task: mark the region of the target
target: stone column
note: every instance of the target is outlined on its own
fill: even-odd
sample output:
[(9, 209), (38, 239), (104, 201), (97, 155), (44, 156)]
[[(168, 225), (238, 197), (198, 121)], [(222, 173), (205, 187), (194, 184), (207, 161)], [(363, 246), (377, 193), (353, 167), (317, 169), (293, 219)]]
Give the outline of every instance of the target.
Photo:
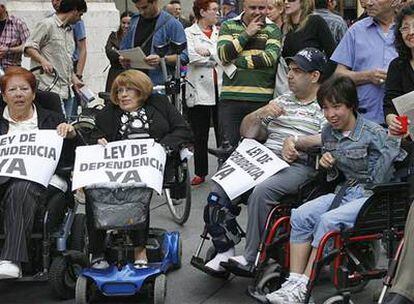
[[(104, 69), (108, 66), (109, 62), (105, 54), (105, 45), (110, 32), (116, 30), (119, 25), (119, 13), (113, 1), (97, 0), (88, 0), (87, 5), (88, 9), (86, 14), (82, 18), (86, 24), (87, 46), (87, 60), (84, 75), (84, 83), (96, 93), (104, 90), (107, 73)], [(9, 13), (23, 19), (28, 26), (29, 30), (32, 30), (37, 22), (54, 12), (53, 8), (49, 0), (15, 0), (7, 3), (7, 8)], [(23, 58), (23, 66), (29, 68), (29, 58)]]

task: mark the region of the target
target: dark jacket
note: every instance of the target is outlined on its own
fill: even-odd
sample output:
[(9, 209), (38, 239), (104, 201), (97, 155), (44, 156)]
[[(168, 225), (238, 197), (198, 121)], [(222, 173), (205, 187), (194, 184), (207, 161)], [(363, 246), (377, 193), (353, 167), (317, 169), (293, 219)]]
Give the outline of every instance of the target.
[(124, 69), (120, 63), (119, 60), (119, 56), (120, 56), (117, 51), (119, 48), (121, 39), (118, 39), (117, 33), (112, 31), (108, 38), (105, 48), (106, 55), (110, 62), (110, 67), (107, 78), (105, 90), (106, 92), (110, 92), (111, 87), (114, 80)]
[[(174, 106), (169, 102), (167, 97), (162, 95), (152, 95), (145, 103), (144, 107), (149, 121), (149, 133), (150, 137), (155, 139), (155, 141), (172, 149), (177, 151), (184, 145), (190, 144), (193, 142), (193, 138), (191, 130), (188, 124)], [(96, 123), (97, 127), (104, 137), (109, 141), (114, 141), (119, 140), (120, 119), (123, 112), (117, 105), (110, 104), (99, 113), (96, 118)]]

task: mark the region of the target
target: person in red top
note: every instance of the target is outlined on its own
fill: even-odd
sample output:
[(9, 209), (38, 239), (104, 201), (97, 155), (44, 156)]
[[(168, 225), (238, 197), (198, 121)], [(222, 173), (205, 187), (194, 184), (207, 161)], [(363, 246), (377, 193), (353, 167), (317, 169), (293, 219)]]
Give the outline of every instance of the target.
[(217, 105), (220, 80), (217, 71), (217, 63), (214, 58), (218, 36), (218, 30), (215, 26), (219, 18), (219, 6), (216, 0), (194, 0), (193, 9), (197, 22), (190, 27), (185, 29), (189, 59), (187, 79), (188, 83), (186, 89), (186, 100), (188, 108), (188, 117), (195, 137), (194, 148), (195, 176), (190, 184), (194, 185), (198, 185), (204, 182), (208, 172), (208, 159), (207, 148), (211, 118), (213, 122), (216, 140), (216, 144), (219, 145), (219, 140), (217, 110)]

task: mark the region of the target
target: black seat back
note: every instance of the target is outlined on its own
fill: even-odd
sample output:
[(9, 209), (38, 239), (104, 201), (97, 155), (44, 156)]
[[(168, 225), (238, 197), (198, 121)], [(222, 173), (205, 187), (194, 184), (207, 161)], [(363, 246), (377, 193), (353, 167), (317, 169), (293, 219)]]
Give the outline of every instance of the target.
[(392, 183), (379, 185), (373, 188), (374, 193), (362, 207), (358, 215), (353, 231), (354, 231), (353, 235), (364, 235), (382, 232), (386, 230), (394, 229), (403, 230), (411, 203), (409, 196), (409, 184), (404, 182), (402, 183)]
[[(60, 114), (62, 115), (64, 114), (62, 109), (60, 96), (56, 93), (52, 92), (37, 90), (36, 95), (34, 102), (35, 105), (38, 104), (43, 108)], [(3, 108), (6, 104), (3, 99), (3, 98), (0, 94), (0, 107)]]

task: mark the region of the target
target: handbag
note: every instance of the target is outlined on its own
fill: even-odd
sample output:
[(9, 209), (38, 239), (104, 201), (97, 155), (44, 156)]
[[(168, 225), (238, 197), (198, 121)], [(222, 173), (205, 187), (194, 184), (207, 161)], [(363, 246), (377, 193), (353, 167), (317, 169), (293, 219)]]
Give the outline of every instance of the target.
[(277, 62), (276, 72), (275, 85), (274, 94), (274, 98), (289, 92), (288, 79), (287, 80), (288, 70), (288, 66), (284, 58), (280, 55)]

